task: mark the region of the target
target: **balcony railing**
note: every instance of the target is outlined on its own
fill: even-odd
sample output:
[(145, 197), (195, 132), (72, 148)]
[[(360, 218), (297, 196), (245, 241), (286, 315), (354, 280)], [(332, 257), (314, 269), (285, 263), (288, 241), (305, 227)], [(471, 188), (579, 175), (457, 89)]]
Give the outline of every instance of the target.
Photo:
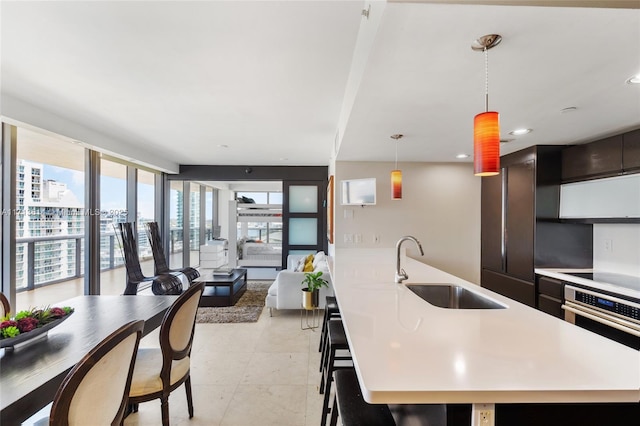
[[(83, 256), (84, 248), (84, 234), (23, 237), (16, 238), (16, 247), (26, 247), (17, 251), (16, 261), (17, 291), (24, 291), (47, 285), (54, 284), (82, 277), (84, 272)], [(119, 244), (115, 232), (101, 233), (100, 252), (101, 272), (121, 267), (124, 263)], [(170, 234), (170, 254), (181, 253), (183, 249), (183, 229), (171, 229)], [(152, 254), (146, 235), (143, 231), (138, 231), (138, 238), (140, 242), (139, 255), (141, 262), (152, 258)], [(193, 246), (198, 237), (197, 229), (191, 229), (190, 235)], [(205, 232), (205, 239), (212, 239), (212, 230), (208, 228)], [(72, 245), (63, 245), (65, 241), (71, 241)]]

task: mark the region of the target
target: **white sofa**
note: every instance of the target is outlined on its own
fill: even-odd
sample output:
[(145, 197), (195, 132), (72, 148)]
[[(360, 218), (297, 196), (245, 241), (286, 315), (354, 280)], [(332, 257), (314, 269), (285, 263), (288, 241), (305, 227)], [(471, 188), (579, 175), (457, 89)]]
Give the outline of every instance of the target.
[[(304, 272), (297, 272), (295, 269), (299, 262), (306, 255), (289, 255), (287, 259), (287, 269), (279, 272), (274, 282), (269, 289), (265, 301), (265, 306), (269, 308), (271, 315), (273, 309), (302, 309), (302, 282), (304, 279)], [(314, 257), (314, 272), (321, 271), (323, 272), (322, 278), (326, 279), (329, 284), (328, 288), (324, 287), (319, 290), (319, 307), (324, 309), (326, 297), (333, 295), (333, 289), (328, 267), (326, 256), (323, 252), (318, 252)]]

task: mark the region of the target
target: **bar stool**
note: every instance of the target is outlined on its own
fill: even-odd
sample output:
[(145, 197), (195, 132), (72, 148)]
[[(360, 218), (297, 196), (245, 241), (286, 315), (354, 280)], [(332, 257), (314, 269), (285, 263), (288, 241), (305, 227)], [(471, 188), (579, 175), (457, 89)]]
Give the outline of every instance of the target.
[(324, 350), (326, 346), (327, 332), (327, 323), (330, 319), (341, 318), (336, 298), (332, 296), (327, 296), (326, 299), (322, 329), (320, 339), (319, 347), (318, 351), (322, 352), (321, 357), (321, 361), (319, 369), (322, 373), (322, 360), (324, 360)]
[(327, 341), (325, 351), (325, 360), (323, 364), (321, 381), (320, 386), (320, 394), (324, 393), (322, 417), (321, 425), (325, 425), (327, 416), (330, 410), (329, 405), (330, 392), (333, 379), (333, 373), (338, 370), (345, 369), (353, 369), (353, 364), (347, 365), (337, 365), (335, 361), (352, 361), (351, 354), (338, 356), (336, 351), (343, 350), (349, 350), (345, 332), (341, 319), (330, 319), (327, 323)]
[(389, 408), (386, 404), (369, 404), (363, 398), (356, 374), (354, 369), (341, 369), (334, 372), (335, 387), (336, 388), (330, 421), (330, 426), (336, 426), (339, 414), (343, 426), (395, 426), (396, 424)]

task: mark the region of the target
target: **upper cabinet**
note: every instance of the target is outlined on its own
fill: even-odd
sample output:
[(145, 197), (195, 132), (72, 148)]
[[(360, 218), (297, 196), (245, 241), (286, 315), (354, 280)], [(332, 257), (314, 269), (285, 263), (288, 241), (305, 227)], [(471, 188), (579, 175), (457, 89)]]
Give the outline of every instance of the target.
[(630, 173), (640, 173), (640, 129), (634, 131), (614, 136), (590, 143), (568, 147), (562, 151), (562, 182), (573, 182)]
[(622, 156), (623, 139), (622, 135), (621, 135), (586, 144), (569, 147), (562, 151), (562, 178), (563, 182), (582, 180), (591, 178), (616, 175), (621, 173), (623, 161)]
[(623, 137), (623, 170), (630, 172), (634, 171), (636, 172), (640, 172), (640, 128), (638, 130), (624, 134)]

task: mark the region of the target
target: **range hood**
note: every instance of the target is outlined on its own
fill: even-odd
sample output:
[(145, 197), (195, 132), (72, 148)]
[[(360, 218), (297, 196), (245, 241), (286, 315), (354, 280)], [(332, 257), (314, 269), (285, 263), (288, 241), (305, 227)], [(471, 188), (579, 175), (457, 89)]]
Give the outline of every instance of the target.
[(560, 219), (588, 219), (594, 222), (614, 222), (618, 219), (622, 222), (640, 222), (640, 174), (633, 174), (560, 185), (560, 210), (559, 215)]

